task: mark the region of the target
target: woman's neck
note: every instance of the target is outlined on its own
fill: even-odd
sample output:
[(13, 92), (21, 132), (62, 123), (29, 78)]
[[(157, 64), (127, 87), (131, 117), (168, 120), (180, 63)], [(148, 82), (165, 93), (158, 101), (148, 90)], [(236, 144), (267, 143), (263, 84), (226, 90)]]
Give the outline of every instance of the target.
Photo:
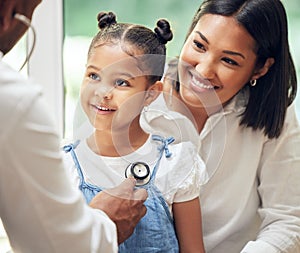
[(209, 116), (205, 108), (202, 108), (188, 107), (192, 116), (192, 122), (193, 122), (195, 127), (196, 127), (198, 133), (200, 134), (203, 129), (206, 122)]
[[(205, 108), (193, 107), (185, 103), (179, 94), (180, 93), (174, 93), (171, 98), (172, 102), (171, 104), (167, 102), (169, 109), (178, 112), (183, 115), (187, 117), (194, 125), (198, 132), (200, 134), (208, 118), (208, 114)], [(166, 101), (170, 100), (168, 93), (164, 93), (164, 97)]]
[(87, 143), (90, 148), (94, 152), (99, 155), (113, 157), (118, 157), (130, 154), (139, 148), (148, 140), (149, 134), (145, 133), (139, 124), (139, 117), (137, 117), (131, 124), (128, 128), (126, 128), (115, 130), (95, 130), (93, 134), (87, 139)]

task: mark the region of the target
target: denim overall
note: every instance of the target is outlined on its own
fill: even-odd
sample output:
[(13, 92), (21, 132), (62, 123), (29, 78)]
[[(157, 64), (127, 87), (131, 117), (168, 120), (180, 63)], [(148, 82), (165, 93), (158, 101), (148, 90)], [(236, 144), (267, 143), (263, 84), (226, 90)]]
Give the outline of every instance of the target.
[[(174, 141), (173, 136), (165, 139), (157, 135), (153, 135), (151, 139), (162, 142), (162, 144), (159, 148), (159, 157), (152, 172), (149, 182), (146, 185), (138, 186), (146, 189), (148, 193), (148, 197), (145, 203), (147, 210), (146, 214), (137, 225), (132, 235), (126, 241), (119, 245), (119, 253), (179, 253), (179, 248), (178, 243), (174, 228), (173, 219), (170, 213), (167, 203), (158, 188), (154, 184), (157, 171), (163, 152), (167, 158), (173, 155), (169, 152), (168, 145)], [(80, 143), (78, 141), (73, 144), (68, 145), (64, 147), (64, 152), (70, 152), (79, 174), (80, 180), (79, 188), (83, 193), (86, 199), (87, 203), (89, 203), (93, 197), (102, 190), (100, 187), (85, 182), (83, 174), (78, 160), (75, 151), (76, 146)]]

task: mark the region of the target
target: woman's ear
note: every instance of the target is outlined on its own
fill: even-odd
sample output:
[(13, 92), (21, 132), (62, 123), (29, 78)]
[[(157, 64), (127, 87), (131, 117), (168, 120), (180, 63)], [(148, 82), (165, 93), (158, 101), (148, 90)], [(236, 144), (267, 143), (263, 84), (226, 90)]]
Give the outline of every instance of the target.
[(255, 71), (251, 79), (252, 80), (256, 80), (263, 76), (268, 72), (270, 68), (274, 63), (275, 62), (274, 58), (267, 58), (267, 60), (266, 60), (264, 65), (262, 67)]
[(150, 105), (158, 96), (161, 92), (163, 88), (163, 83), (161, 81), (157, 81), (153, 84), (147, 89), (144, 103), (145, 107), (147, 105)]

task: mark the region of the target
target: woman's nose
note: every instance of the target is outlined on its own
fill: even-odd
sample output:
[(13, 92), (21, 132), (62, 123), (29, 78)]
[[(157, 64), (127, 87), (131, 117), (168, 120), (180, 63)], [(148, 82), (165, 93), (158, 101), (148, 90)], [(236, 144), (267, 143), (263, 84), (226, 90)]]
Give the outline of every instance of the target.
[(195, 69), (202, 77), (206, 79), (211, 80), (215, 77), (215, 67), (213, 62), (212, 61), (212, 60), (207, 59), (203, 59), (203, 60), (197, 63)]

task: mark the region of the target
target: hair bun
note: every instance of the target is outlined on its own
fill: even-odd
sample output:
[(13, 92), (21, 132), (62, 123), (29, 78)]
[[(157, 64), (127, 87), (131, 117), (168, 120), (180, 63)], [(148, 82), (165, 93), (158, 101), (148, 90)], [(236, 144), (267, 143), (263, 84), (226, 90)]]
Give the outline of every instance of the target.
[(110, 12), (100, 12), (97, 16), (98, 23), (98, 27), (101, 29), (102, 29), (109, 26), (113, 24), (115, 24), (117, 23), (116, 19), (116, 15), (114, 13)]
[(159, 40), (162, 44), (166, 44), (168, 41), (172, 40), (173, 36), (173, 34), (171, 30), (170, 25), (168, 21), (164, 19), (159, 19), (157, 23), (157, 27), (154, 30), (157, 35)]

